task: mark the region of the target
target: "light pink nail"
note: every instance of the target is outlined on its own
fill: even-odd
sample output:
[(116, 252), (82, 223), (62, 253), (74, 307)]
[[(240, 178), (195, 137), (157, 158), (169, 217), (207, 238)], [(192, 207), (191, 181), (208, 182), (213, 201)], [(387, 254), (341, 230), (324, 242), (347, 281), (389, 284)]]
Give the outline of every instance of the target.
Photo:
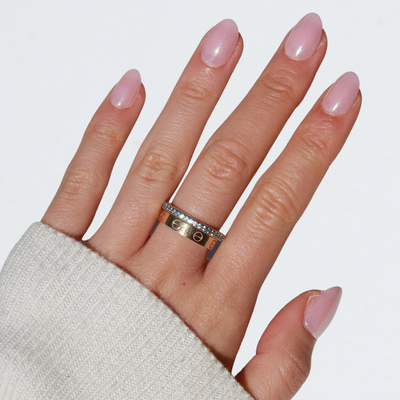
[(318, 14), (310, 13), (301, 19), (292, 31), (285, 45), (285, 52), (287, 56), (295, 60), (303, 60), (309, 58), (316, 50), (321, 40), (322, 30), (322, 22)]
[(229, 19), (225, 19), (219, 23), (213, 28), (205, 42), (201, 54), (201, 58), (206, 65), (216, 68), (225, 64), (232, 55), (237, 43), (238, 37), (238, 28), (235, 22)]
[(344, 114), (347, 112), (354, 102), (357, 96), (359, 89), (359, 85), (360, 85), (358, 76), (353, 72), (347, 72), (340, 77), (333, 85), (329, 90), (324, 99), (322, 105), (326, 112), (334, 116)]
[(122, 77), (115, 87), (111, 96), (111, 103), (116, 107), (121, 109), (125, 109), (130, 107), (133, 103), (139, 92), (141, 85), (141, 77), (137, 69), (132, 69), (127, 72)]
[(304, 318), (304, 325), (317, 340), (329, 325), (334, 317), (340, 301), (342, 293), (342, 289), (339, 287), (333, 287), (325, 291), (322, 291), (318, 296), (312, 299), (310, 304), (307, 307)]

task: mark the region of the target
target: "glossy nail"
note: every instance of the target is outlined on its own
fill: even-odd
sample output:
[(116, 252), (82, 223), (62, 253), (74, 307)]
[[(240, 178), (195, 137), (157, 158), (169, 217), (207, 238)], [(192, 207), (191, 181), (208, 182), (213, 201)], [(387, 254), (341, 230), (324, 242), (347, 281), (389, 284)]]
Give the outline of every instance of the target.
[(301, 19), (292, 31), (285, 45), (285, 52), (287, 56), (295, 60), (303, 60), (309, 58), (316, 50), (321, 40), (322, 32), (322, 22), (318, 14), (310, 13)]
[(137, 69), (132, 69), (127, 72), (122, 77), (115, 87), (111, 96), (111, 103), (116, 107), (121, 109), (125, 109), (130, 107), (133, 103), (139, 92), (141, 85), (141, 77)]
[(322, 105), (326, 112), (330, 114), (335, 116), (345, 114), (353, 104), (357, 96), (359, 89), (359, 85), (360, 85), (358, 76), (353, 72), (347, 72), (340, 77), (333, 85), (329, 90), (324, 99)]
[(216, 68), (225, 64), (231, 57), (236, 46), (238, 38), (238, 28), (235, 22), (229, 19), (225, 19), (219, 23), (213, 28), (205, 42), (201, 54), (201, 58), (205, 64), (211, 67)]
[(306, 309), (304, 319), (304, 325), (315, 338), (318, 339), (329, 325), (334, 317), (340, 301), (342, 293), (342, 289), (339, 287), (334, 287), (322, 292), (311, 300), (311, 302)]

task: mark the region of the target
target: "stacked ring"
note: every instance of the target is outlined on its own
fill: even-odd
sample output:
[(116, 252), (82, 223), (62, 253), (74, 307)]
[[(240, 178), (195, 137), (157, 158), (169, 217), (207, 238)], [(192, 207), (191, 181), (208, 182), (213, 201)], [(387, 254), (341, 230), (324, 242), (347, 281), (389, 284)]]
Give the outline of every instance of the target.
[(158, 219), (158, 220), (185, 237), (211, 250), (213, 249), (217, 241), (222, 241), (225, 237), (222, 233), (214, 229), (195, 219), (191, 216), (168, 203), (163, 203), (163, 209)]

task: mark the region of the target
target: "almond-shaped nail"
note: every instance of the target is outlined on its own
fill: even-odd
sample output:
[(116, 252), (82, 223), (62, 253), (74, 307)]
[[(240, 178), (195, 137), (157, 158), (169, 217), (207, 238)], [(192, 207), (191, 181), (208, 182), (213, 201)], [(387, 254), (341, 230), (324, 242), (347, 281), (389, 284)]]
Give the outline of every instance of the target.
[(235, 22), (230, 19), (225, 19), (216, 25), (211, 31), (202, 48), (201, 57), (204, 63), (211, 67), (216, 68), (222, 66), (229, 60), (233, 53), (237, 43), (238, 37), (238, 28)]
[(309, 58), (316, 50), (321, 40), (322, 32), (322, 21), (318, 14), (310, 13), (303, 17), (293, 29), (285, 45), (285, 52), (287, 56), (295, 60), (303, 60)]
[(360, 84), (358, 76), (353, 72), (346, 72), (337, 80), (329, 90), (324, 99), (322, 105), (326, 112), (330, 114), (335, 116), (345, 114), (353, 104), (356, 99), (359, 89)]
[(322, 292), (317, 296), (312, 299), (310, 304), (306, 308), (304, 319), (304, 325), (315, 338), (318, 339), (330, 324), (337, 310), (342, 294), (342, 289), (339, 287), (334, 287)]
[(132, 69), (125, 73), (115, 87), (111, 96), (111, 103), (116, 107), (121, 109), (125, 109), (130, 107), (133, 103), (139, 92), (141, 85), (141, 77), (139, 71), (135, 69)]

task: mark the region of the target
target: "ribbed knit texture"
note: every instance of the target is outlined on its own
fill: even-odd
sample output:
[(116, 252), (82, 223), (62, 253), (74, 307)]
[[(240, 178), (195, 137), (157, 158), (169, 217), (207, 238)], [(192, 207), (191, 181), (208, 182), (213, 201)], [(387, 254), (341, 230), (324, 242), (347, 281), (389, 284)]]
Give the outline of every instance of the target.
[(80, 243), (41, 223), (34, 223), (12, 251), (0, 274), (0, 400), (28, 400), (63, 399), (67, 400), (136, 399), (150, 400), (165, 399), (251, 399), (251, 397), (187, 326), (164, 303), (132, 277)]

